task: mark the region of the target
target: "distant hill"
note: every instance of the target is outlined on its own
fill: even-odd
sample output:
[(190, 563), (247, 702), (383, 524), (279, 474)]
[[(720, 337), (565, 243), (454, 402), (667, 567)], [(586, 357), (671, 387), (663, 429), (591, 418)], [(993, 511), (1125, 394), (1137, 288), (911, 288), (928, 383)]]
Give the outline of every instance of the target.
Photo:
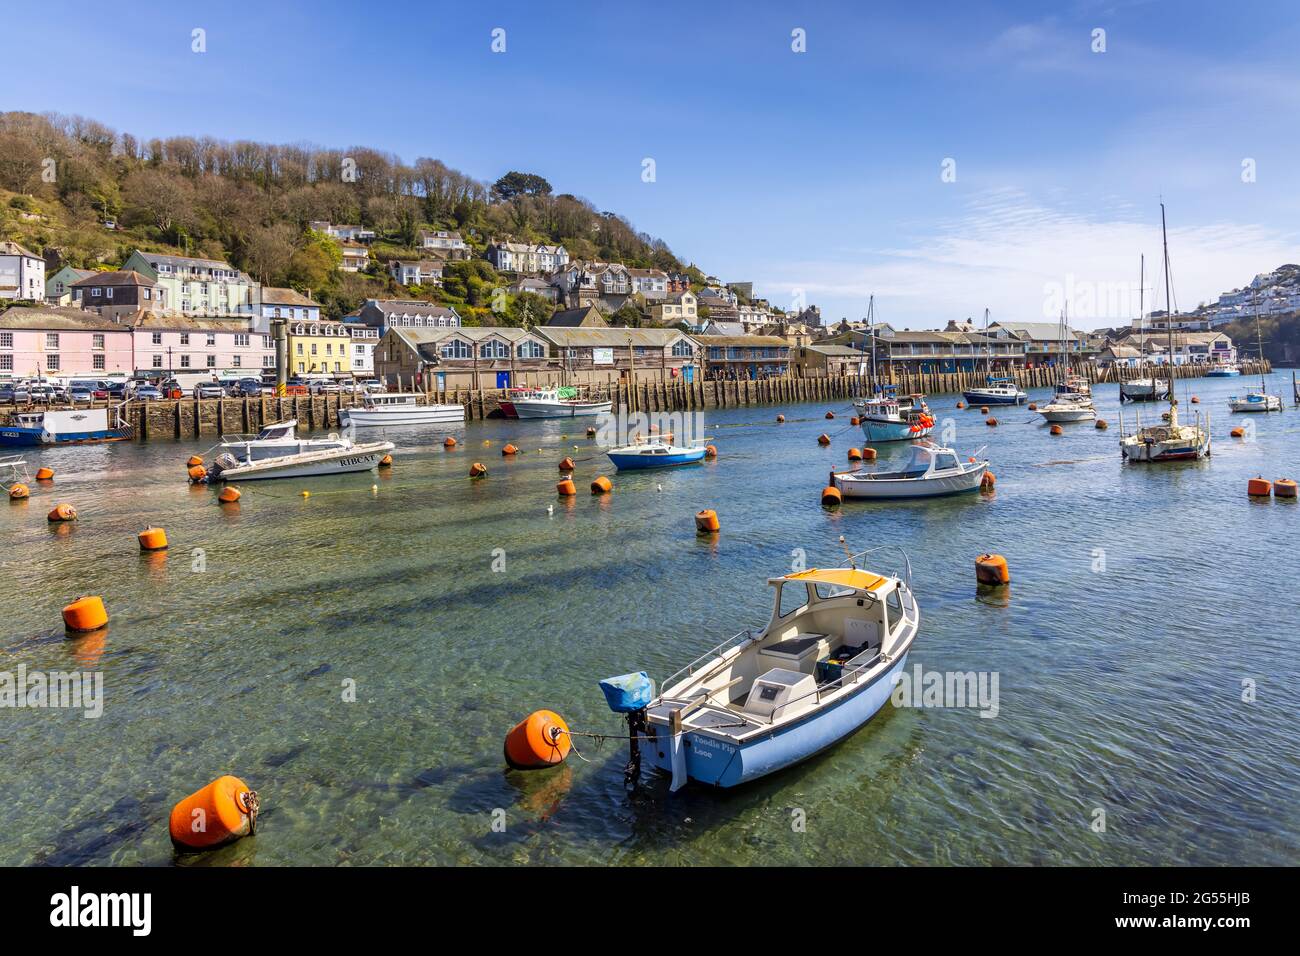
[[(82, 117), (0, 112), (0, 238), (15, 240), (45, 258), (50, 272), (64, 265), (95, 269), (118, 267), (134, 248), (224, 260), (266, 284), (308, 290), (335, 316), (354, 310), (366, 297), (411, 294), (386, 276), (344, 273), (307, 224), (314, 220), (367, 226), (378, 234), (372, 249), (380, 259), (422, 257), (415, 245), (422, 229), (458, 229), (476, 255), (494, 238), (563, 244), (572, 256), (680, 272), (684, 268), (664, 242), (636, 231), (626, 219), (570, 194), (553, 195), (550, 183), (535, 174), (509, 172), (494, 184), (484, 183), (425, 156), (408, 165), (394, 155), (363, 147), (332, 149), (181, 136), (144, 141)], [(488, 309), (497, 277), (487, 262), (478, 262), (446, 290), (428, 288), (423, 297), (455, 305), (470, 322), (509, 322)]]

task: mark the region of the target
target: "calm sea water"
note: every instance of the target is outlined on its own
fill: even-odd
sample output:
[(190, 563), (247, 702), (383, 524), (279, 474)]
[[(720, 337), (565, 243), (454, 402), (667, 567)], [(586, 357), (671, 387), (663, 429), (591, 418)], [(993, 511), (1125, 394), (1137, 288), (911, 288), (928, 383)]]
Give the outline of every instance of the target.
[[(237, 509), (218, 508), (214, 490), (186, 486), (182, 461), (210, 441), (158, 442), (32, 452), (58, 474), (25, 505), (0, 505), (0, 670), (102, 670), (106, 710), (97, 721), (66, 711), (0, 710), (0, 864), (455, 864), (459, 863), (1294, 864), (1300, 861), (1300, 614), (1295, 597), (1297, 504), (1246, 499), (1247, 477), (1300, 477), (1300, 413), (1291, 408), (1289, 373), (1275, 375), (1270, 389), (1288, 397), (1283, 415), (1230, 416), (1225, 401), (1242, 380), (1191, 382), (1213, 419), (1214, 459), (1165, 467), (1121, 465), (1116, 387), (1096, 390), (1109, 432), (1078, 424), (1054, 439), (1027, 409), (998, 409), (998, 429), (943, 395), (930, 403), (963, 455), (987, 443), (997, 493), (921, 504), (818, 506), (826, 474), (862, 436), (819, 404), (709, 412), (718, 461), (684, 469), (617, 476), (613, 495), (593, 499), (584, 487), (609, 464), (572, 423), (485, 422), (452, 429), (462, 447), (445, 453), (440, 430), (401, 430), (392, 472), (245, 485)], [(643, 668), (660, 678), (738, 629), (765, 624), (770, 608), (766, 577), (786, 572), (801, 548), (810, 564), (839, 563), (839, 534), (856, 549), (895, 544), (909, 551), (924, 621), (909, 667), (999, 674), (999, 711), (888, 708), (855, 736), (808, 763), (737, 791), (668, 791), (658, 780), (629, 795), (621, 783), (626, 742), (588, 745), (563, 768), (529, 775), (504, 769), (501, 740), (512, 723), (543, 705), (561, 712), (575, 729), (622, 732), (595, 685), (599, 678)], [(173, 802), (224, 772), (237, 773), (263, 795), (259, 835), (211, 854), (174, 860), (165, 819)], [(59, 608), (82, 594), (102, 594), (113, 618), (104, 635), (66, 639)], [(1008, 556), (1014, 582), (1002, 598), (977, 595), (972, 561), (988, 549)], [(578, 499), (556, 501), (556, 461), (566, 453), (578, 458)], [(134, 535), (149, 523), (167, 529), (170, 552), (141, 556)], [(44, 515), (55, 500), (74, 503), (82, 517), (74, 526), (48, 527)], [(714, 507), (723, 525), (715, 540), (696, 538), (693, 512)], [(1250, 417), (1256, 440), (1231, 440), (1228, 429)], [(472, 460), (489, 464), (487, 481), (465, 478)], [(524, 450), (515, 461), (499, 456), (506, 440)], [(356, 703), (342, 701), (344, 681), (356, 681)]]

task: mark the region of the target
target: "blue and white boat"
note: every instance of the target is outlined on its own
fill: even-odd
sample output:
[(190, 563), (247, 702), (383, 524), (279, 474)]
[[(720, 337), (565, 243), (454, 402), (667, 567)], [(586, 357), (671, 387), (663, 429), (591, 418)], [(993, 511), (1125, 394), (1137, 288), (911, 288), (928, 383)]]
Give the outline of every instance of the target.
[(653, 437), (649, 440), (609, 450), (606, 454), (619, 471), (681, 465), (695, 463), (705, 459), (707, 449), (703, 446), (695, 447), (676, 446), (658, 437)]
[(112, 409), (113, 417), (110, 423), (109, 410), (100, 408), (19, 413), (12, 416), (10, 423), (0, 428), (0, 447), (12, 447), (91, 443), (126, 440), (132, 437), (132, 427), (120, 417), (118, 409)]
[(757, 635), (746, 630), (717, 646), (663, 682), (659, 695), (647, 694), (647, 702), (629, 723), (633, 728), (634, 760), (670, 775), (674, 792), (690, 781), (722, 787), (741, 785), (801, 762), (855, 733), (885, 706), (906, 665), (908, 652), (919, 631), (919, 610), (910, 585), (910, 566), (904, 553), (900, 573), (878, 573), (859, 566), (868, 552), (850, 556), (847, 567), (801, 571), (768, 580), (774, 590), (771, 620)]
[(869, 443), (919, 439), (928, 436), (933, 430), (934, 422), (922, 394), (899, 396), (895, 385), (884, 385), (879, 393), (872, 397), (858, 400), (853, 403), (865, 440)]
[(1011, 378), (991, 376), (986, 376), (986, 382), (984, 386), (963, 391), (963, 396), (970, 405), (1017, 405), (1026, 403), (1027, 394), (1015, 385)]
[(1234, 377), (1240, 375), (1240, 370), (1235, 365), (1224, 363), (1212, 363), (1204, 374), (1204, 377)]

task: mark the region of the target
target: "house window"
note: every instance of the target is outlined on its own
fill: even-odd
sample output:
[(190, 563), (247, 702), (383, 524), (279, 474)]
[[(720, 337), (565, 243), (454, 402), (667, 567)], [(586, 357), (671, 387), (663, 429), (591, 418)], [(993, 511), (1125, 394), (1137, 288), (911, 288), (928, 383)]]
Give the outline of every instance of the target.
[(527, 359), (544, 357), (545, 349), (540, 343), (530, 340), (522, 343), (518, 346), (517, 351), (518, 357)]
[(93, 369), (102, 371), (106, 369), (106, 357), (100, 353), (93, 356)]
[(151, 343), (155, 345), (161, 345), (163, 340), (162, 332), (152, 332), (151, 335)]
[(274, 356), (268, 355), (263, 356), (262, 364), (264, 368), (269, 368), (274, 366)]
[(241, 367), (241, 356), (237, 354), (232, 357), (232, 367)]
[(180, 345), (190, 345), (190, 338), (188, 333), (180, 333)]
[(238, 333), (234, 335), (235, 342), (235, 346), (240, 347), (247, 347), (250, 342), (250, 338), (248, 334)]
[(672, 355), (675, 357), (684, 357), (688, 358), (693, 355), (693, 351), (689, 341), (682, 339), (675, 344), (672, 349)]
[(213, 347), (216, 343), (216, 337), (214, 333), (208, 333), (206, 337), (206, 345), (209, 347)]
[(151, 364), (153, 368), (162, 368), (162, 355), (158, 354), (154, 354), (152, 357), (152, 361)]
[(190, 368), (190, 355), (181, 355), (180, 358), (180, 368)]
[(472, 350), (469, 344), (459, 340), (454, 340), (442, 346), (440, 350), (440, 354), (443, 358), (458, 359), (467, 359), (472, 357)]
[(110, 299), (113, 298), (113, 289), (114, 288), (110, 287), (105, 290), (105, 296)]
[(305, 366), (303, 362), (298, 362), (298, 372), (301, 373), (305, 371)]
[(341, 363), (337, 361), (334, 364), (334, 372), (341, 372)]
[(304, 354), (304, 345), (300, 342), (296, 344), (296, 354), (300, 356)]
[(318, 344), (314, 342), (311, 344), (310, 351), (312, 355), (318, 355)]
[(92, 297), (100, 297), (102, 291), (99, 287), (91, 288), (91, 293)]
[(490, 341), (482, 344), (480, 348), (480, 357), (490, 359), (503, 359), (509, 357), (509, 349), (504, 343), (497, 341)]
[(268, 349), (272, 347), (272, 341), (271, 336), (267, 335), (262, 335), (262, 347)]
[(13, 348), (13, 332), (0, 332), (0, 348)]
[(206, 355), (206, 363), (208, 368), (213, 368), (216, 366), (215, 357), (214, 355)]
[(56, 333), (46, 333), (46, 349), (57, 350), (59, 347), (59, 335)]
[(60, 358), (58, 354), (47, 355), (47, 370), (56, 371), (60, 369)]
[(13, 371), (13, 354), (6, 354), (4, 355), (0, 355), (0, 370), (7, 371)]

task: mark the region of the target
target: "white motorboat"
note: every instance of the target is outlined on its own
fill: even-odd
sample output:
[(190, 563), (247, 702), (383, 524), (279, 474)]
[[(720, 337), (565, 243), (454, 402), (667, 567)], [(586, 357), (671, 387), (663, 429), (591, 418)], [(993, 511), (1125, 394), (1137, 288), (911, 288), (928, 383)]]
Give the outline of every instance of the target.
[(928, 441), (919, 441), (913, 445), (909, 460), (901, 470), (868, 472), (860, 470), (831, 472), (829, 480), (831, 486), (839, 490), (843, 498), (884, 499), (902, 499), (940, 497), (978, 490), (989, 465), (988, 459), (979, 460), (974, 456), (963, 462), (954, 450)]
[(1160, 380), (1153, 377), (1142, 377), (1120, 383), (1120, 394), (1121, 400), (1135, 402), (1155, 401), (1165, 398), (1170, 392), (1170, 385), (1168, 380)]
[(645, 672), (601, 682), (612, 710), (627, 716), (633, 750), (627, 776), (634, 780), (643, 762), (671, 777), (671, 792), (692, 782), (725, 788), (744, 784), (800, 762), (853, 734), (885, 707), (906, 666), (908, 653), (919, 632), (920, 612), (910, 582), (910, 566), (904, 553), (901, 569), (876, 571), (861, 567), (865, 553), (850, 556), (848, 567), (805, 570), (768, 580), (774, 591), (770, 621), (758, 634), (745, 631), (720, 644), (664, 681), (657, 697)]
[(506, 416), (524, 419), (584, 417), (608, 413), (612, 407), (612, 401), (598, 401), (585, 398), (576, 386), (563, 386), (551, 388), (511, 390), (501, 407)]
[(464, 407), (459, 404), (421, 404), (420, 400), (425, 397), (419, 393), (376, 393), (363, 395), (359, 406), (340, 409), (339, 420), (345, 426), (365, 427), (369, 426), (462, 423), (465, 417)]
[(1091, 396), (1068, 396), (1057, 394), (1049, 404), (1039, 407), (1037, 411), (1047, 423), (1067, 423), (1094, 420), (1097, 416)]
[(1232, 395), (1228, 401), (1231, 412), (1245, 413), (1283, 411), (1282, 397), (1267, 393), (1267, 384), (1263, 370), (1264, 356), (1262, 345), (1262, 335), (1255, 295), (1252, 290), (1252, 301), (1255, 305), (1255, 320), (1259, 358), (1261, 364), (1260, 385), (1259, 390), (1251, 390), (1242, 396)]
[(267, 478), (296, 478), (364, 471), (375, 468), (382, 457), (393, 450), (394, 444), (388, 441), (360, 443), (332, 434), (326, 439), (301, 439), (295, 436), (296, 419), (269, 425), (253, 436), (230, 436), (214, 449), (216, 456), (208, 472), (209, 480), (228, 481)]

